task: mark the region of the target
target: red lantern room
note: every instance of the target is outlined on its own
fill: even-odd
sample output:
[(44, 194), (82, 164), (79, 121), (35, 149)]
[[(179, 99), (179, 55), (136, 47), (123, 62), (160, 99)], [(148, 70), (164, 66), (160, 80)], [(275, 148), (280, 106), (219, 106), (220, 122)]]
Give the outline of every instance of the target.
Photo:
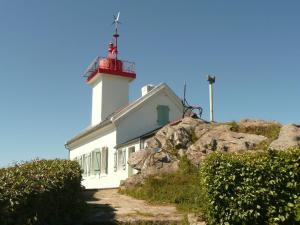
[(114, 38), (114, 42), (111, 41), (108, 46), (108, 53), (107, 57), (97, 57), (90, 65), (86, 70), (84, 73), (84, 77), (87, 77), (87, 82), (90, 83), (96, 75), (106, 74), (120, 76), (132, 79), (132, 80), (136, 78), (135, 70), (135, 66), (134, 62), (131, 62), (118, 59), (118, 38), (119, 36), (117, 28), (118, 20), (115, 20), (114, 22), (116, 26), (115, 28), (115, 32), (113, 36)]

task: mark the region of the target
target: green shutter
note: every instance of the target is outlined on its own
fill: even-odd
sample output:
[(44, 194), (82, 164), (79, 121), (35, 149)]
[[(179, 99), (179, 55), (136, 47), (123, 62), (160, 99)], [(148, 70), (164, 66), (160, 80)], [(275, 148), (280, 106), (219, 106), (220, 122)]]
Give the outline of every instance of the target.
[(98, 149), (94, 151), (94, 163), (93, 161), (94, 167), (94, 172), (95, 174), (99, 174), (100, 173), (101, 159), (101, 154), (100, 149)]
[(116, 173), (117, 169), (117, 149), (114, 153), (114, 170)]
[(107, 175), (108, 171), (108, 149), (107, 147), (103, 147), (102, 150), (102, 160), (101, 169), (101, 173), (106, 173)]
[(92, 153), (91, 151), (88, 155), (88, 176), (92, 175)]
[(95, 164), (94, 163), (95, 159), (94, 161), (95, 155), (95, 151), (93, 151), (89, 154), (91, 154), (91, 163), (90, 167), (91, 165), (90, 170), (91, 175), (94, 175), (95, 174), (94, 167)]
[(83, 175), (86, 176), (87, 174), (87, 170), (86, 166), (87, 168), (86, 163), (86, 155), (83, 155), (83, 160), (82, 164), (83, 170)]
[(157, 108), (157, 121), (158, 125), (164, 125), (168, 123), (169, 121), (169, 107), (166, 105), (158, 105)]
[(126, 170), (126, 149), (124, 149), (126, 148), (122, 149), (122, 161), (123, 169)]

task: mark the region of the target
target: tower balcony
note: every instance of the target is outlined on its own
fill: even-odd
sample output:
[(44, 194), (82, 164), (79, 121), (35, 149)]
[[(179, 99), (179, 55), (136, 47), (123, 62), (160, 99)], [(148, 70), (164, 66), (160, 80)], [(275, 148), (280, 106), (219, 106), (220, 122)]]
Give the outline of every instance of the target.
[(101, 57), (99, 56), (90, 64), (83, 74), (83, 76), (87, 78), (87, 82), (91, 81), (98, 73), (103, 73), (113, 75), (134, 79), (136, 78), (135, 68), (135, 64), (136, 63), (123, 60), (120, 60), (115, 58), (105, 57)]

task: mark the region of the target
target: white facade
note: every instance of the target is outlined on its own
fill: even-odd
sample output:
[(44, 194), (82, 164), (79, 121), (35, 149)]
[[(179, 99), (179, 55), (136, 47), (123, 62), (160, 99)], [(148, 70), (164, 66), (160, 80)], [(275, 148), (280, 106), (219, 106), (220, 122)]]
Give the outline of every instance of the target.
[(114, 112), (121, 107), (128, 104), (129, 89), (129, 85), (130, 79), (124, 77), (113, 75), (105, 74), (101, 73), (94, 78), (90, 84), (92, 88), (92, 120), (91, 122), (92, 126), (99, 123), (105, 119), (113, 112)]
[[(82, 184), (88, 189), (114, 188), (119, 186), (121, 180), (123, 180), (137, 172), (131, 168), (127, 163), (128, 158), (131, 153), (140, 150), (141, 144), (141, 136), (154, 130), (159, 128), (167, 123), (181, 118), (182, 114), (182, 105), (180, 100), (166, 84), (161, 84), (154, 87), (138, 99), (130, 104), (126, 106), (128, 99), (128, 79), (127, 82), (127, 92), (126, 90), (125, 79), (117, 76), (110, 77), (101, 75), (101, 79), (98, 78), (97, 82), (93, 81), (93, 98), (92, 127), (84, 131), (67, 142), (66, 147), (70, 152), (70, 159), (79, 161), (84, 172)], [(99, 103), (104, 109), (95, 108)], [(123, 109), (116, 106), (122, 103)], [(117, 86), (122, 90), (120, 91), (116, 88)], [(120, 100), (117, 104), (114, 100)], [(107, 83), (109, 88), (104, 87)]]

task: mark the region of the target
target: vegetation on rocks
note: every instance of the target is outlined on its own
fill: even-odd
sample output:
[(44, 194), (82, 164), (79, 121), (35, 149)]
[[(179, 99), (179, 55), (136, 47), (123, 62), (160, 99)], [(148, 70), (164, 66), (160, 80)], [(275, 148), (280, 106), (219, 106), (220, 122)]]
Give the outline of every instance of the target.
[(194, 166), (184, 157), (180, 160), (179, 167), (180, 169), (174, 173), (165, 173), (158, 176), (150, 176), (146, 178), (143, 184), (140, 184), (132, 188), (124, 189), (119, 192), (130, 195), (136, 198), (146, 200), (152, 203), (175, 203), (178, 207), (180, 209), (187, 212), (200, 212), (200, 203), (202, 199), (201, 194), (203, 193), (200, 186), (198, 185), (199, 181), (199, 174), (198, 169)]
[(77, 224), (81, 219), (85, 212), (86, 206), (82, 195), (81, 178), (81, 171), (77, 162), (66, 160), (34, 160), (34, 161), (22, 163), (8, 168), (4, 168), (0, 170), (0, 225), (64, 225)]
[(253, 134), (257, 135), (261, 135), (268, 138), (265, 140), (261, 142), (256, 146), (254, 150), (267, 150), (272, 142), (278, 138), (280, 132), (281, 126), (279, 123), (270, 123), (266, 125), (256, 125), (254, 124), (246, 126), (245, 126), (234, 121), (227, 124), (231, 126), (230, 130), (234, 132), (243, 133)]
[[(256, 225), (271, 224), (275, 225), (300, 224), (300, 126), (294, 125), (287, 125), (283, 126), (279, 123), (259, 120), (243, 120), (239, 122), (233, 122), (222, 124), (211, 124), (200, 121), (195, 121), (184, 118), (181, 123), (164, 127), (150, 142), (150, 147), (161, 148), (164, 153), (153, 151), (151, 157), (159, 159), (151, 164), (146, 150), (144, 156), (135, 160), (141, 168), (151, 168), (157, 164), (163, 168), (179, 160), (178, 170), (162, 172), (162, 168), (155, 173), (149, 174), (143, 173), (143, 169), (136, 176), (138, 182), (134, 182), (134, 177), (130, 178), (130, 182), (122, 186), (122, 192), (135, 197), (147, 200), (154, 203), (175, 203), (178, 208), (186, 212), (197, 212), (209, 225), (224, 224), (229, 225), (233, 224)], [(166, 158), (172, 159), (168, 161), (161, 160), (165, 154), (172, 154)], [(270, 145), (280, 146), (280, 149), (270, 148)], [(173, 151), (165, 151), (169, 148)]]

